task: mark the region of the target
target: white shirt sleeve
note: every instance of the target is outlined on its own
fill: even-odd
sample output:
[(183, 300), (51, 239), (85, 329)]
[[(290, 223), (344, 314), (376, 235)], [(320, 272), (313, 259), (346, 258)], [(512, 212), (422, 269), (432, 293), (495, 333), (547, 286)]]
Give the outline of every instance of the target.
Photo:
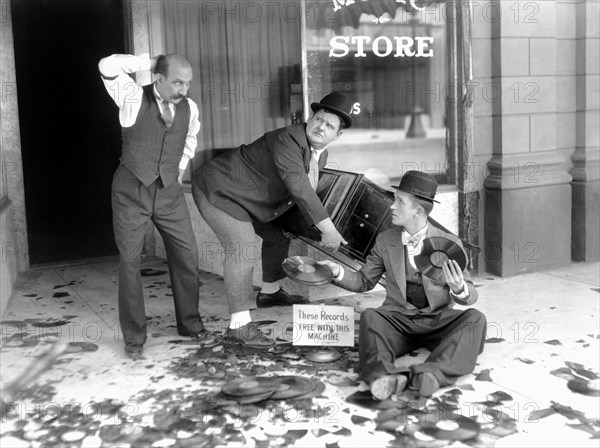
[(197, 104), (188, 97), (188, 102), (190, 109), (190, 115), (188, 131), (182, 156), (179, 166), (180, 171), (186, 169), (190, 159), (194, 157), (197, 144), (197, 135), (201, 127), (201, 124), (199, 120), (199, 110)]
[(345, 272), (343, 267), (341, 265), (337, 265), (339, 266), (339, 272), (337, 276), (333, 278), (333, 281), (338, 282), (342, 280), (344, 276)]
[(469, 289), (465, 281), (463, 279), (463, 286), (462, 284), (463, 291), (459, 294), (454, 294), (450, 288), (450, 294), (456, 298), (459, 299), (463, 300), (469, 297), (470, 293)]
[(126, 127), (132, 126), (135, 122), (141, 106), (143, 91), (142, 86), (136, 83), (130, 75), (139, 71), (150, 70), (151, 66), (151, 61), (148, 54), (136, 55), (130, 55), (117, 54), (106, 57), (100, 60), (99, 67), (103, 82), (107, 91), (115, 103), (119, 108), (119, 118), (121, 126)]

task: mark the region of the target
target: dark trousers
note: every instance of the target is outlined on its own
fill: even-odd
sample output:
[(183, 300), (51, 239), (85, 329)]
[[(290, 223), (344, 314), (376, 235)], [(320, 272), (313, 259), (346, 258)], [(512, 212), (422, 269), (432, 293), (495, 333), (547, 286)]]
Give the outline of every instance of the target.
[(261, 237), (263, 241), (261, 251), (263, 281), (271, 283), (282, 279), (287, 276), (282, 268), (282, 263), (288, 255), (290, 240), (283, 231), (307, 237), (316, 241), (321, 241), (320, 233), (310, 226), (298, 208), (294, 206), (280, 217), (267, 223), (253, 222), (255, 233)]
[(471, 373), (474, 369), (478, 355), (483, 351), (487, 322), (484, 314), (475, 309), (460, 310), (446, 309), (435, 315), (427, 316), (419, 315), (409, 316), (397, 311), (389, 311), (381, 309), (367, 309), (361, 314), (359, 340), (359, 363), (362, 379), (370, 385), (379, 376), (400, 373), (407, 370), (395, 366), (394, 361), (399, 357), (421, 347), (425, 347), (431, 352), (424, 363), (411, 366), (411, 375), (429, 371), (435, 375), (441, 386), (452, 384), (457, 376)]
[(113, 178), (112, 193), (113, 225), (116, 243), (120, 254), (118, 295), (120, 327), (126, 344), (144, 344), (146, 340), (146, 320), (140, 268), (144, 237), (149, 225), (154, 224), (163, 238), (166, 250), (175, 307), (175, 312), (178, 332), (184, 333), (201, 331), (203, 327), (199, 314), (198, 251), (189, 213), (181, 185), (176, 180), (164, 188), (160, 179), (146, 187), (124, 166), (120, 164)]

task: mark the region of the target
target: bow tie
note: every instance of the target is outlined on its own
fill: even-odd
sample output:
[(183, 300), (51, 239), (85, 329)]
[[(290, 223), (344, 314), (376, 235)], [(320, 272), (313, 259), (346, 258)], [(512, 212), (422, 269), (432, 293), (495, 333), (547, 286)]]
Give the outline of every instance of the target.
[(413, 247), (414, 248), (418, 247), (419, 243), (420, 245), (421, 238), (418, 236), (408, 237), (410, 236), (403, 235), (402, 240), (403, 245), (408, 245)]

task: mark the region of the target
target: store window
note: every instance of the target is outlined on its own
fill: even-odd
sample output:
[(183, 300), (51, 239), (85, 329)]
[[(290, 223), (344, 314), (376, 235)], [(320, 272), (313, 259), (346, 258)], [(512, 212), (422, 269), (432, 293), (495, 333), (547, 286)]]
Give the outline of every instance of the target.
[[(198, 103), (202, 125), (198, 147), (200, 152), (213, 150), (217, 151), (251, 142), (269, 131), (291, 124), (293, 118), (290, 110), (291, 86), (301, 85), (301, 39), (300, 0), (287, 0), (283, 2), (261, 1), (204, 0), (172, 1), (162, 0), (159, 5), (160, 22), (164, 31), (162, 44), (165, 53), (175, 52), (186, 55), (195, 69), (195, 76), (189, 91), (190, 97)], [(198, 165), (206, 154), (196, 155), (194, 163)]]
[(307, 105), (333, 90), (342, 91), (351, 98), (354, 126), (330, 146), (329, 157), (330, 167), (342, 170), (363, 173), (384, 186), (395, 185), (406, 170), (417, 169), (434, 174), (442, 184), (448, 182), (448, 166), (456, 148), (449, 147), (448, 102), (453, 84), (449, 68), (450, 47), (448, 38), (449, 28), (444, 2), (436, 1), (393, 0), (304, 0), (306, 22), (304, 38), (305, 46), (305, 102), (298, 107), (303, 107), (306, 115)]

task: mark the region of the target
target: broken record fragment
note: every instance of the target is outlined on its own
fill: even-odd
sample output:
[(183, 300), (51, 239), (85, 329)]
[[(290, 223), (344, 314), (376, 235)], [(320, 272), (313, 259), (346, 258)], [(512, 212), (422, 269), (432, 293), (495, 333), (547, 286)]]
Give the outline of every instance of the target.
[(584, 395), (594, 397), (600, 397), (600, 383), (598, 379), (594, 380), (587, 381), (579, 379), (573, 379), (568, 381), (567, 386), (571, 391)]
[(433, 423), (434, 422), (424, 422), (418, 423), (421, 432), (436, 439), (453, 440), (467, 440), (477, 436), (481, 428), (480, 424), (473, 419), (456, 414), (452, 414), (450, 418)]
[(295, 376), (287, 376), (279, 377), (280, 381), (274, 392), (270, 398), (273, 399), (282, 399), (295, 398), (311, 392), (315, 388), (315, 384), (310, 379), (299, 376)]
[(306, 354), (306, 358), (311, 361), (316, 362), (323, 362), (323, 363), (335, 361), (341, 357), (341, 353), (333, 349), (329, 348), (315, 348)]
[(265, 398), (267, 398), (273, 394), (279, 385), (280, 379), (272, 377), (253, 376), (255, 377), (247, 377), (237, 378), (227, 383), (222, 386), (222, 392), (237, 399), (235, 401), (241, 401), (237, 398), (249, 397), (249, 399), (256, 399), (266, 395)]

